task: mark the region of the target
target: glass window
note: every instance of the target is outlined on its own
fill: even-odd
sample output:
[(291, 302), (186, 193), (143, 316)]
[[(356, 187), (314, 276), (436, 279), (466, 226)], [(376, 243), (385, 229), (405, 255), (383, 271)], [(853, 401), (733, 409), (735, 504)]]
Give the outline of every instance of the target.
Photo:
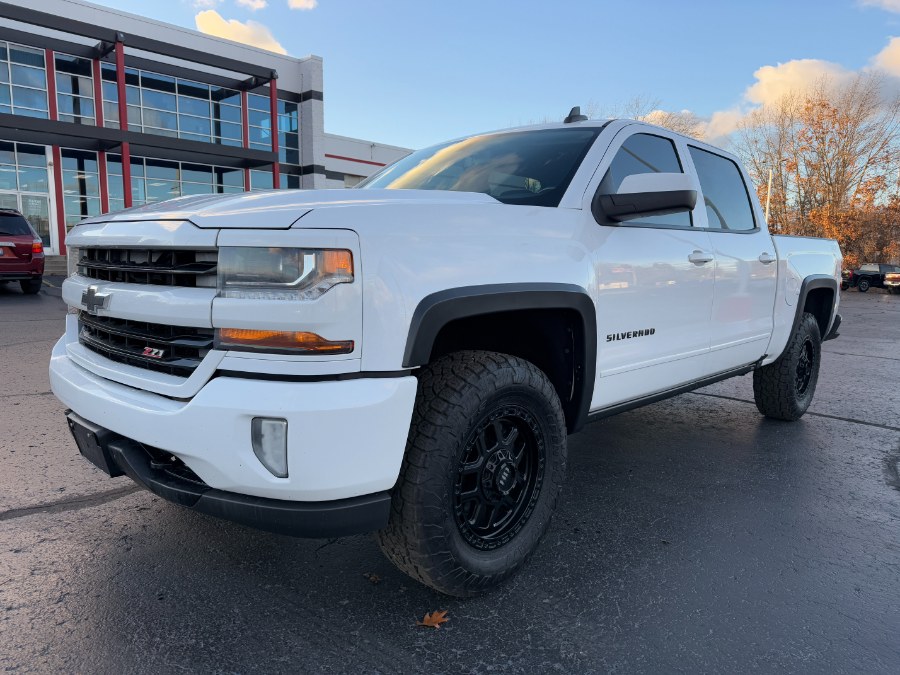
[(96, 152), (87, 151), (71, 150), (66, 149), (61, 152), (62, 169), (67, 170), (87, 172), (98, 173), (98, 162)]
[(243, 169), (227, 168), (217, 168), (215, 170), (216, 178), (216, 182), (221, 185), (244, 188)]
[(240, 124), (235, 124), (223, 122), (216, 122), (214, 126), (214, 133), (218, 136), (240, 140), (242, 137), (242, 132)]
[(215, 117), (224, 121), (239, 124), (241, 123), (241, 109), (236, 107), (224, 105), (213, 104), (213, 112)]
[(241, 106), (241, 96), (239, 91), (223, 88), (212, 87), (211, 94), (212, 101), (239, 107)]
[(7, 190), (18, 190), (17, 181), (17, 171), (15, 166), (4, 165), (0, 165), (0, 189)]
[(17, 155), (19, 165), (25, 165), (46, 168), (46, 152), (44, 146), (20, 144), (17, 144)]
[(270, 110), (270, 100), (268, 96), (263, 96), (255, 94), (248, 94), (248, 108), (254, 110), (265, 111), (267, 114)]
[[(12, 86), (12, 96), (14, 107), (18, 108), (21, 107), (28, 108), (40, 111), (48, 111), (46, 91), (35, 89)], [(23, 111), (16, 110), (16, 114), (28, 114)]]
[(268, 189), (273, 189), (273, 175), (271, 171), (250, 170), (251, 186), (251, 190)]
[(11, 66), (11, 82), (15, 84), (42, 89), (46, 89), (46, 70), (35, 68), (13, 64)]
[[(665, 137), (640, 133), (629, 136), (617, 152), (599, 187), (598, 191), (603, 194), (611, 194), (617, 191), (626, 176), (647, 173), (684, 173), (673, 142)], [(645, 225), (690, 227), (692, 223), (691, 213), (686, 212), (673, 214), (647, 217), (636, 220), (627, 221), (627, 224), (641, 224)]]
[(179, 113), (210, 118), (210, 104), (208, 100), (204, 100), (179, 96), (178, 101), (179, 109)]
[(708, 224), (711, 229), (742, 231), (752, 230), (756, 227), (752, 207), (747, 189), (737, 165), (731, 160), (716, 154), (690, 146), (689, 150), (697, 172), (708, 219)]
[(15, 145), (10, 142), (4, 142), (0, 141), (0, 164), (16, 164), (15, 153)]
[[(167, 112), (144, 108), (143, 111), (143, 123), (145, 127), (152, 127), (176, 131), (178, 127), (177, 116), (174, 112)], [(129, 116), (129, 123), (133, 120)]]
[(10, 62), (42, 68), (45, 66), (43, 50), (30, 48), (16, 45), (9, 44), (9, 58)]
[(599, 128), (567, 128), (489, 134), (444, 144), (412, 153), (362, 184), (366, 188), (448, 190), (486, 193), (504, 203), (553, 207), (558, 205), (571, 180), (599, 132)]
[(181, 131), (193, 134), (199, 134), (207, 136), (207, 141), (209, 140), (208, 137), (211, 133), (211, 123), (209, 117), (203, 118), (184, 115), (179, 115), (179, 122)]
[(270, 124), (270, 116), (268, 112), (263, 112), (250, 109), (248, 113), (249, 124), (252, 126), (263, 127), (269, 128)]
[(140, 85), (145, 90), (155, 90), (161, 92), (166, 92), (174, 94), (176, 90), (176, 85), (174, 77), (142, 71), (140, 75)]
[(146, 181), (146, 200), (151, 203), (163, 201), (181, 196), (180, 186), (179, 182), (175, 181), (152, 180), (148, 178)]
[(179, 178), (179, 167), (177, 162), (173, 162), (161, 160), (149, 159), (146, 162), (146, 172), (147, 178), (156, 179), (160, 179), (177, 181)]
[(184, 80), (178, 80), (177, 87), (177, 91), (179, 95), (188, 96), (202, 99), (209, 100), (210, 96), (210, 86), (205, 84)]
[(182, 164), (181, 169), (181, 179), (184, 181), (209, 183), (213, 183), (213, 174), (212, 167), (208, 166), (191, 164)]
[(176, 99), (175, 95), (158, 91), (143, 89), (142, 94), (144, 108), (155, 108), (163, 110), (168, 110), (174, 113), (176, 109)]
[(83, 97), (61, 94), (58, 96), (59, 112), (65, 114), (94, 118), (94, 107), (93, 100)]

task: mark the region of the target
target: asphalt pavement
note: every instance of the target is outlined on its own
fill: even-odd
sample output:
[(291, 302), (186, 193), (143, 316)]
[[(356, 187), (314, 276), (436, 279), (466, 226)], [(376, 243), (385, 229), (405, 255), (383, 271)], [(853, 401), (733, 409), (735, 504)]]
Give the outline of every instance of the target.
[[(795, 424), (765, 420), (753, 405), (750, 375), (592, 424), (570, 440), (570, 476), (548, 534), (526, 569), (499, 590), (474, 600), (448, 599), (410, 580), (386, 562), (370, 535), (333, 540), (302, 540), (262, 533), (188, 511), (138, 489), (126, 478), (108, 479), (79, 456), (64, 424), (63, 407), (49, 392), (47, 365), (50, 348), (62, 330), (65, 308), (55, 287), (31, 297), (0, 284), (0, 667), (13, 672), (154, 673), (197, 672), (709, 672), (898, 673), (900, 665), (900, 295), (842, 292), (842, 336), (828, 343), (812, 411)], [(447, 610), (449, 621), (439, 630), (417, 627), (416, 620), (432, 610)]]

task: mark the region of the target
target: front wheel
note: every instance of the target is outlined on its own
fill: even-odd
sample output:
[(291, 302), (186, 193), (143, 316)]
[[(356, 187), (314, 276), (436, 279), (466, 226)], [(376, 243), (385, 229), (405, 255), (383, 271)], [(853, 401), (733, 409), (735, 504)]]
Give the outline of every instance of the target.
[(858, 291), (863, 293), (867, 292), (870, 288), (871, 284), (869, 279), (865, 278), (860, 279), (857, 285)]
[(753, 386), (755, 402), (759, 411), (767, 417), (781, 420), (792, 421), (799, 419), (807, 410), (812, 402), (817, 382), (821, 357), (821, 337), (818, 323), (812, 313), (804, 313), (783, 354), (774, 362), (755, 370), (753, 374)]
[(393, 494), (389, 526), (375, 535), (384, 554), (407, 575), (445, 594), (462, 597), (483, 593), (515, 573), (533, 552), (549, 524), (566, 471), (567, 433), (561, 405), (552, 384), (539, 368), (520, 358), (492, 352), (470, 351), (451, 354), (424, 368), (419, 377), (419, 388), (404, 460)]

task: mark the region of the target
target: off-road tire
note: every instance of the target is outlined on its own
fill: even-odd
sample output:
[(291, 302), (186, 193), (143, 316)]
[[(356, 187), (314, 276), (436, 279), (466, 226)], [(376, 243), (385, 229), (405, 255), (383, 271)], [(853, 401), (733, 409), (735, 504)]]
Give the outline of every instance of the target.
[[(788, 421), (797, 420), (807, 411), (815, 393), (821, 359), (821, 337), (818, 323), (812, 314), (804, 313), (784, 352), (778, 360), (766, 366), (756, 369), (753, 374), (753, 386), (755, 402), (760, 413), (770, 418)], [(805, 388), (798, 386), (801, 379), (802, 361), (804, 354), (811, 360), (809, 376)]]
[(21, 289), (24, 294), (36, 294), (40, 291), (42, 284), (42, 276), (34, 279), (20, 281), (20, 285)]
[(857, 288), (859, 292), (864, 293), (868, 291), (871, 286), (870, 279), (864, 278), (859, 280), (857, 284)]
[[(562, 408), (553, 385), (539, 368), (524, 359), (494, 352), (464, 351), (444, 357), (420, 371), (416, 401), (403, 463), (392, 497), (389, 525), (375, 535), (384, 554), (404, 573), (441, 593), (461, 597), (480, 595), (510, 577), (526, 562), (547, 529), (567, 468), (567, 431)], [(542, 460), (534, 464), (543, 468), (538, 491), (528, 500), (520, 526), (506, 535), (511, 538), (486, 551), (477, 537), (474, 546), (465, 536), (463, 523), (458, 522), (459, 468), (473, 448), (477, 434), (501, 414), (517, 411), (530, 423), (523, 435), (541, 439)]]

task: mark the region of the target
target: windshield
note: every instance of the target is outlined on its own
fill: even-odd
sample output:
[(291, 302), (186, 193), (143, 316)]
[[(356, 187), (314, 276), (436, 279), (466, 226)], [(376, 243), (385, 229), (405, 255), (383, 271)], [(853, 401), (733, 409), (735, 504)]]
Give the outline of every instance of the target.
[(504, 203), (554, 207), (558, 205), (572, 178), (601, 129), (600, 127), (551, 129), (501, 133), (477, 136), (432, 147), (415, 152), (358, 185), (358, 189), (408, 189), (462, 191), (484, 193)]
[(23, 216), (18, 214), (6, 212), (0, 212), (0, 235), (28, 235), (33, 236), (32, 230)]

